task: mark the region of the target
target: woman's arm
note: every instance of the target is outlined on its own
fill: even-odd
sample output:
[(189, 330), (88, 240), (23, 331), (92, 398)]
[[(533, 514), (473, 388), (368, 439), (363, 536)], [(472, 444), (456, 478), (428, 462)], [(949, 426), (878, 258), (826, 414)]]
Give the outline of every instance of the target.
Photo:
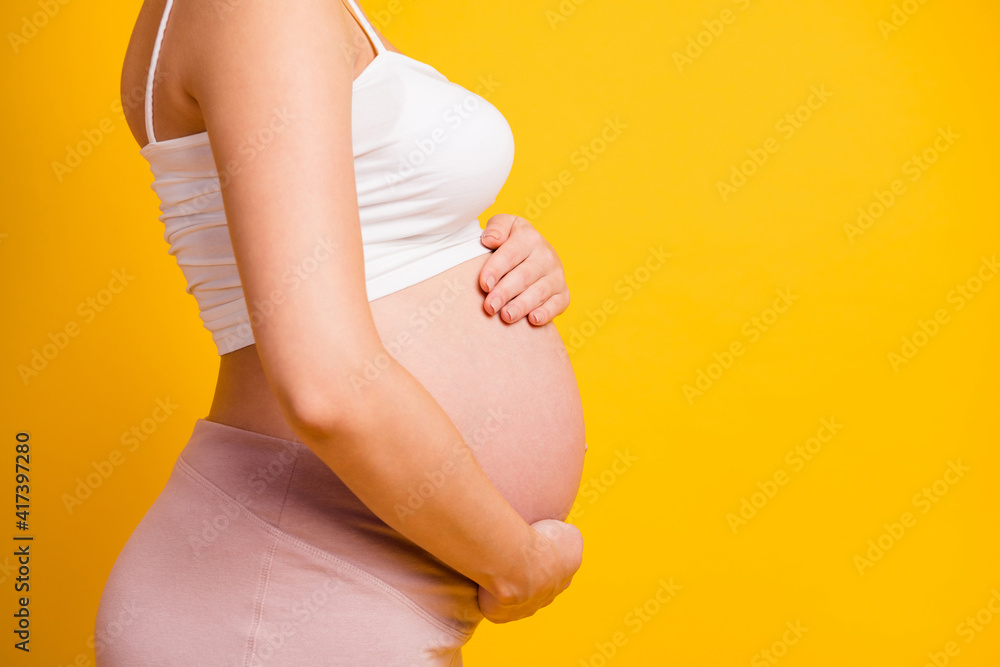
[[(582, 544), (575, 526), (547, 521), (546, 536), (529, 526), (493, 486), (452, 422), (426, 389), (386, 352), (378, 336), (367, 299), (351, 135), (353, 47), (339, 4), (323, 0), (242, 0), (225, 13), (217, 13), (212, 3), (177, 3), (173, 25), (196, 31), (197, 47), (185, 56), (182, 79), (203, 113), (223, 188), (223, 198), (239, 273), (262, 366), (286, 418), (297, 434), (377, 516), (414, 542), (483, 586), (494, 598), (483, 612), (494, 621), (515, 620), (547, 604), (565, 587), (580, 564)], [(378, 381), (356, 390), (349, 380), (371, 360), (389, 361)], [(437, 490), (416, 509), (407, 505), (408, 492), (431, 478)]]

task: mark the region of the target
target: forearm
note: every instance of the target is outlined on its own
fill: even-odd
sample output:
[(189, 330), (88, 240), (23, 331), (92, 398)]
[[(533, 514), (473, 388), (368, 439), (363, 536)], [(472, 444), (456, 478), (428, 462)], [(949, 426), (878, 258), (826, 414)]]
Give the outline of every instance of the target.
[(492, 484), (454, 424), (430, 393), (399, 363), (392, 359), (375, 381), (367, 383), (344, 416), (333, 425), (300, 424), (296, 429), (304, 441), (376, 515), (398, 532), (496, 595), (519, 594), (531, 584), (532, 571), (538, 564), (538, 534), (528, 525)]

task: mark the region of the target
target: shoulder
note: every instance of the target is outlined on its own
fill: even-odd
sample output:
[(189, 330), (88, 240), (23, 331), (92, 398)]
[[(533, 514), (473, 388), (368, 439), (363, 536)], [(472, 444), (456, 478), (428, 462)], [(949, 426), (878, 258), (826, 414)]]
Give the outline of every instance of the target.
[(188, 0), (175, 0), (168, 30), (183, 34), (183, 74), (192, 92), (214, 72), (246, 72), (262, 68), (315, 67), (320, 64), (312, 60), (326, 52), (338, 55), (342, 61), (351, 51), (351, 34), (339, 2), (327, 0), (214, 0), (207, 2)]

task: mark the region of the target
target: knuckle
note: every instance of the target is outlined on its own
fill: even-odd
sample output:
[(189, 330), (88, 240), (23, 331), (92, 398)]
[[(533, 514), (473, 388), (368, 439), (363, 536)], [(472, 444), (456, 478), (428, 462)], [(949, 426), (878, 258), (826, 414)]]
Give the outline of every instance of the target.
[(504, 285), (505, 289), (505, 294), (511, 299), (515, 298), (526, 290), (528, 283), (519, 271), (508, 275), (509, 277)]
[(558, 256), (551, 244), (545, 243), (539, 250), (541, 257), (548, 263), (557, 265), (561, 272), (561, 264)]
[[(519, 606), (524, 603), (524, 596), (513, 588), (511, 587), (504, 587), (495, 594), (493, 595), (501, 607), (507, 608)], [(511, 613), (508, 609), (506, 613)]]
[(558, 286), (557, 282), (554, 282), (551, 277), (545, 276), (536, 283), (537, 287), (536, 294), (541, 302), (546, 300), (558, 292)]

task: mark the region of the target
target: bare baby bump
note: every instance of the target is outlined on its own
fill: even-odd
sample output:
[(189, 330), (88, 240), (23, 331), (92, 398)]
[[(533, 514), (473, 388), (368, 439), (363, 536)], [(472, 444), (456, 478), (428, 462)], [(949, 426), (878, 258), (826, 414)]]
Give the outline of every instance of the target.
[[(554, 325), (532, 326), (525, 318), (511, 325), (483, 311), (484, 294), (477, 284), (480, 270), (490, 255), (484, 254), (410, 287), (370, 302), (375, 323), (384, 346), (435, 398), (455, 424), (491, 481), (526, 521), (566, 518), (578, 490), (583, 466), (585, 435), (580, 395), (568, 354)], [(367, 376), (377, 382), (377, 359)]]

